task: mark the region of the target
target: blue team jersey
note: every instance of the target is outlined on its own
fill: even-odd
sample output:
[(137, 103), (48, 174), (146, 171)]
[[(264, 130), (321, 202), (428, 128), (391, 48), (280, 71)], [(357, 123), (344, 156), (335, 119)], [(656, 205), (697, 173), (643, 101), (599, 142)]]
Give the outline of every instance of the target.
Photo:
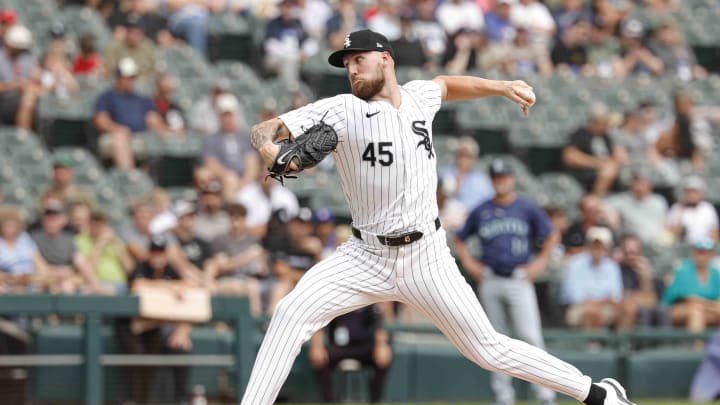
[(478, 236), (482, 249), (482, 254), (479, 260), (499, 275), (509, 275), (517, 267), (528, 263), (536, 240), (543, 240), (552, 232), (552, 225), (548, 217), (542, 209), (532, 202), (518, 197), (511, 204), (504, 206), (498, 205), (492, 200), (486, 201), (475, 208), (469, 215), (464, 225), (457, 235), (461, 240), (466, 240), (474, 235)]

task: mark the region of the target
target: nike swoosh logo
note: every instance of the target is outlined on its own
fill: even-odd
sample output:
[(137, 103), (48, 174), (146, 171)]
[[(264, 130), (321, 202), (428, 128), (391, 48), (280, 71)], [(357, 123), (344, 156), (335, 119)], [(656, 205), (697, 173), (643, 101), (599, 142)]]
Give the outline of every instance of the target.
[(366, 113), (366, 117), (369, 118), (370, 118), (380, 113), (382, 111), (377, 111), (373, 113), (372, 114), (368, 112)]
[(287, 162), (283, 160), (287, 155), (293, 152), (293, 150), (290, 150), (285, 153), (277, 158), (277, 163), (281, 165), (285, 165)]

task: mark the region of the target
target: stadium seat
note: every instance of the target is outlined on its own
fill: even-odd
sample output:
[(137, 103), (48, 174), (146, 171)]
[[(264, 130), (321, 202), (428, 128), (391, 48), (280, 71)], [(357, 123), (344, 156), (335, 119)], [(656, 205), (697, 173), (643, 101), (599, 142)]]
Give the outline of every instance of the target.
[(115, 168), (110, 170), (110, 177), (119, 195), (129, 200), (129, 202), (137, 202), (149, 196), (154, 187), (153, 181), (143, 172), (137, 169), (125, 170)]

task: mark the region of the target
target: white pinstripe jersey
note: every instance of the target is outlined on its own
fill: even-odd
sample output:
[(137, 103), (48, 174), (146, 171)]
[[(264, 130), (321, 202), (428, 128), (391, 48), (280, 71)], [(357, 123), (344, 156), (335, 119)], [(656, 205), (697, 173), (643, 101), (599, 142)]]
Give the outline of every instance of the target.
[(435, 82), (416, 80), (401, 86), (401, 106), (397, 109), (386, 101), (366, 101), (347, 93), (320, 100), (279, 116), (294, 136), (300, 136), (304, 128), (308, 128), (325, 117), (325, 122), (333, 126), (339, 136), (339, 144), (334, 154), (343, 190), (351, 212), (354, 226), (369, 233), (388, 235), (414, 230), (429, 231), (438, 213), (436, 198), (437, 177), (435, 152), (432, 143), (432, 121), (441, 104), (441, 89)]

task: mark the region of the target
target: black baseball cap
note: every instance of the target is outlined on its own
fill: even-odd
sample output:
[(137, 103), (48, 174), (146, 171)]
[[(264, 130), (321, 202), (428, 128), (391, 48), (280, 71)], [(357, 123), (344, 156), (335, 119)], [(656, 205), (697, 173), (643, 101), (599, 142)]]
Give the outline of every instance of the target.
[(168, 244), (169, 244), (167, 239), (164, 235), (159, 234), (152, 236), (149, 242), (148, 251), (154, 252), (165, 251)]
[(348, 52), (368, 51), (389, 52), (394, 59), (394, 52), (389, 42), (385, 36), (377, 32), (366, 29), (364, 30), (356, 31), (349, 34), (345, 37), (343, 49), (333, 52), (328, 58), (329, 64), (336, 67), (344, 68), (343, 57)]
[(507, 175), (513, 175), (513, 169), (507, 160), (500, 158), (496, 158), (490, 163), (489, 168), (489, 176), (492, 177)]

